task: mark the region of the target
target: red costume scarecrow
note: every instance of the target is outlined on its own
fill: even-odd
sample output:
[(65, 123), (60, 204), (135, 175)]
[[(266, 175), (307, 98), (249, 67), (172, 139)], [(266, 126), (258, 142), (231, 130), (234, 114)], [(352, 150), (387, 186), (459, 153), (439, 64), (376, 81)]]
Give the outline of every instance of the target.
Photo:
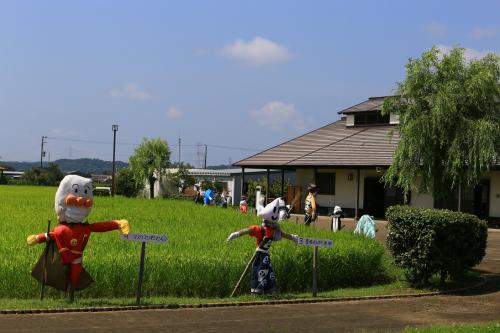
[(32, 245), (48, 242), (48, 251), (42, 255), (31, 274), (40, 281), (57, 289), (71, 292), (72, 299), (74, 290), (82, 290), (92, 282), (92, 278), (85, 271), (82, 266), (83, 252), (92, 232), (103, 232), (120, 229), (122, 233), (128, 234), (129, 230), (128, 220), (116, 220), (89, 224), (82, 221), (91, 211), (93, 204), (92, 180), (74, 175), (69, 175), (62, 180), (55, 196), (55, 208), (59, 223), (52, 232), (35, 235), (30, 235), (27, 239), (27, 244)]

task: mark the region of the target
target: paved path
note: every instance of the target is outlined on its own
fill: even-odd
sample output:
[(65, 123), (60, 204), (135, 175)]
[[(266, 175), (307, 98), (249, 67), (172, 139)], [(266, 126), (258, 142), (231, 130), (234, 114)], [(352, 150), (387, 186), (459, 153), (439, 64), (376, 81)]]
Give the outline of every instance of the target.
[[(487, 274), (489, 282), (482, 288), (465, 294), (386, 300), (354, 301), (339, 303), (327, 303), (217, 308), (163, 310), (94, 313), (40, 314), (42, 315), (0, 315), (0, 332), (26, 332), (30, 331), (45, 332), (158, 332), (162, 331), (175, 332), (310, 332), (353, 332), (361, 330), (374, 331), (399, 330), (409, 326), (448, 325), (459, 323), (474, 323), (487, 321), (500, 320), (500, 231), (490, 230), (486, 257), (477, 268)], [(385, 226), (378, 222), (379, 230), (378, 237), (383, 238)], [(353, 227), (353, 222), (346, 220), (347, 229)], [(319, 221), (318, 228), (328, 221)]]

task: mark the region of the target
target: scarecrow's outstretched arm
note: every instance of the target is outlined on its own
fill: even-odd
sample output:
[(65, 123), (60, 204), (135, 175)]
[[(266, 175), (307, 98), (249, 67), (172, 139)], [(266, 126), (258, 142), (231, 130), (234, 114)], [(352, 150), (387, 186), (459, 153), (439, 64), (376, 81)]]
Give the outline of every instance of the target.
[(108, 231), (120, 229), (120, 231), (124, 234), (128, 234), (130, 230), (129, 224), (127, 220), (114, 220), (112, 221), (98, 222), (90, 224), (90, 230), (93, 232), (106, 232)]
[(231, 233), (226, 240), (226, 241), (230, 241), (243, 235), (245, 235), (250, 234), (251, 230), (249, 228), (245, 228), (245, 229)]
[(281, 231), (281, 235), (282, 237), (292, 241), (296, 243), (298, 242), (298, 240), (299, 236), (294, 234), (289, 234), (283, 231)]
[(31, 246), (41, 243), (47, 242), (49, 239), (54, 238), (54, 234), (55, 233), (51, 232), (47, 235), (48, 234), (44, 233), (33, 235), (29, 235), (27, 238), (27, 244)]

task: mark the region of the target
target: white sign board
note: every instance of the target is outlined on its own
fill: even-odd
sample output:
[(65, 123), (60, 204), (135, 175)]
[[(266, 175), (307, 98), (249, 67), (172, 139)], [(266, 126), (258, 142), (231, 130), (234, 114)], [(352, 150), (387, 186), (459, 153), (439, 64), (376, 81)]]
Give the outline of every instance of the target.
[(134, 241), (143, 242), (164, 243), (166, 243), (168, 239), (167, 235), (152, 234), (138, 233), (130, 233), (127, 235), (121, 235), (122, 240)]
[(297, 244), (302, 245), (309, 246), (328, 247), (332, 247), (333, 245), (333, 240), (325, 239), (306, 238), (302, 237), (298, 237), (298, 241)]

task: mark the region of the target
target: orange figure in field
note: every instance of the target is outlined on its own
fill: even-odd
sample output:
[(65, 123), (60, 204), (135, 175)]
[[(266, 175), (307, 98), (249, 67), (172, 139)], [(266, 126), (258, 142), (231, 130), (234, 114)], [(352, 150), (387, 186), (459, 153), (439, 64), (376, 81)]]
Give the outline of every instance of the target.
[[(90, 213), (93, 203), (92, 180), (74, 175), (68, 175), (61, 182), (55, 196), (55, 208), (59, 223), (52, 232), (31, 235), (26, 239), (29, 246), (54, 240), (58, 250), (53, 248), (52, 259), (48, 261), (52, 266), (49, 270), (50, 274), (47, 274), (47, 260), (42, 256), (31, 274), (42, 282), (57, 288), (70, 292), (73, 299), (73, 291), (85, 288), (93, 281), (82, 268), (83, 253), (92, 232), (103, 232), (120, 229), (123, 234), (129, 234), (129, 225), (127, 220), (115, 220), (90, 224), (82, 221)], [(86, 280), (81, 284), (80, 278), (82, 273), (86, 274)], [(60, 266), (54, 261), (55, 256), (60, 256)], [(43, 265), (43, 271), (40, 275), (40, 269)], [(60, 271), (65, 271), (61, 276)], [(64, 269), (58, 271), (58, 267)], [(69, 273), (69, 282), (67, 278)]]
[(247, 205), (247, 200), (246, 196), (242, 196), (241, 199), (239, 206), (240, 212), (245, 213), (247, 213), (248, 203)]

